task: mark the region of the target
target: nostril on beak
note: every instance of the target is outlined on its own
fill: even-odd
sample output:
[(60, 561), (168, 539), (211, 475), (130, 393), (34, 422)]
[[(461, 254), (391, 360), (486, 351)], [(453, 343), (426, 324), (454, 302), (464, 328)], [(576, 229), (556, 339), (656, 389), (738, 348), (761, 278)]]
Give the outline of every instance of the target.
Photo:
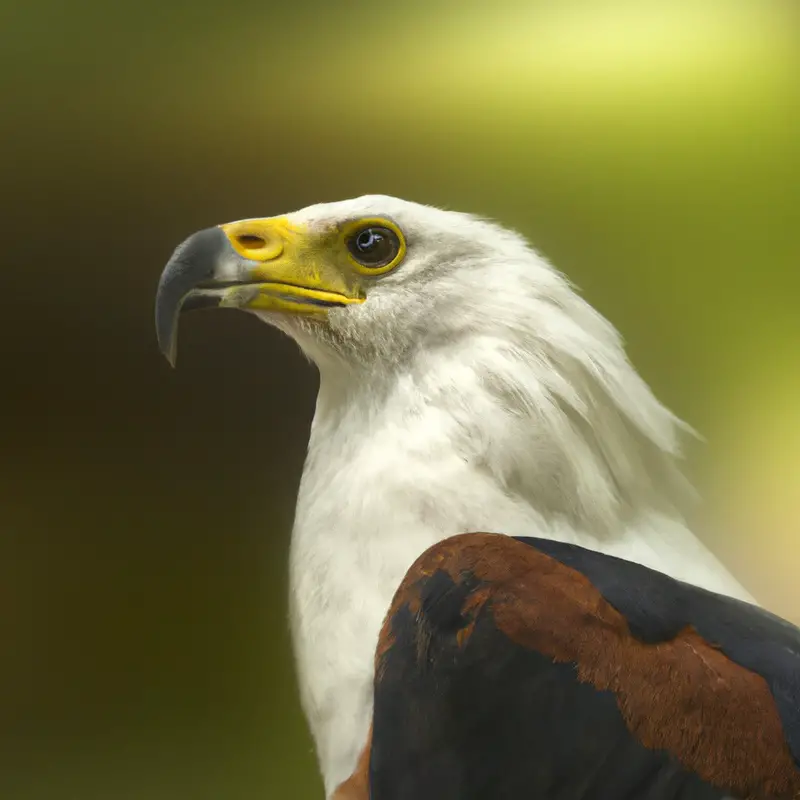
[(260, 262), (266, 262), (279, 257), (283, 253), (284, 243), (280, 230), (274, 230), (267, 220), (245, 220), (240, 222), (231, 223), (221, 226), (222, 231), (230, 244), (239, 256), (245, 259)]
[(261, 250), (267, 247), (267, 241), (259, 236), (251, 234), (242, 234), (235, 237), (237, 244), (244, 250)]

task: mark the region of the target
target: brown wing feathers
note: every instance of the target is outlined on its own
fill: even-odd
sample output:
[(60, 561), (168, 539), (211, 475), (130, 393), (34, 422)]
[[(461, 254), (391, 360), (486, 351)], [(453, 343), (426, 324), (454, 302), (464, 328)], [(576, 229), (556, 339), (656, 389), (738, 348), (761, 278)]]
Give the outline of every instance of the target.
[[(431, 656), (427, 643), (443, 627), (455, 626), (455, 648), (470, 648), (474, 626), (481, 613), (489, 613), (497, 632), (521, 648), (541, 654), (557, 664), (574, 664), (579, 682), (613, 694), (628, 732), (648, 750), (666, 751), (682, 768), (709, 784), (741, 797), (800, 797), (800, 773), (789, 749), (774, 698), (763, 677), (735, 663), (688, 625), (669, 640), (650, 645), (634, 637), (624, 616), (605, 599), (584, 574), (533, 547), (510, 538), (492, 534), (467, 534), (446, 540), (430, 549), (412, 566), (397, 593), (382, 631), (376, 659), (376, 692), (380, 692), (388, 655), (396, 643), (394, 621), (401, 610), (410, 610), (416, 625), (415, 652), (406, 658), (416, 658), (419, 669), (436, 670), (436, 664), (424, 663)], [(426, 588), (436, 575), (446, 575), (453, 586), (469, 590), (459, 593), (459, 608), (443, 624), (441, 614), (431, 625), (433, 602), (449, 602), (426, 596)], [(531, 724), (559, 725), (559, 720), (531, 720)]]

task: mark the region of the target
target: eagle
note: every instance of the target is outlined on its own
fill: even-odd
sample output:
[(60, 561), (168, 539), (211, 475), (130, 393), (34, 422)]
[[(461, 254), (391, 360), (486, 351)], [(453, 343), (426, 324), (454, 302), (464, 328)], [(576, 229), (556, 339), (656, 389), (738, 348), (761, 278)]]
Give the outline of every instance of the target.
[(319, 370), (320, 382), (290, 545), (290, 621), (301, 696), (329, 800), (472, 800), (628, 798), (800, 798), (800, 629), (763, 609), (691, 531), (686, 520), (696, 495), (680, 468), (682, 440), (693, 432), (657, 399), (627, 358), (620, 335), (524, 237), (484, 218), (382, 195), (369, 195), (271, 217), (244, 219), (198, 231), (179, 245), (163, 270), (156, 294), (155, 321), (160, 348), (174, 366), (180, 313), (213, 306), (244, 309), (291, 337)]

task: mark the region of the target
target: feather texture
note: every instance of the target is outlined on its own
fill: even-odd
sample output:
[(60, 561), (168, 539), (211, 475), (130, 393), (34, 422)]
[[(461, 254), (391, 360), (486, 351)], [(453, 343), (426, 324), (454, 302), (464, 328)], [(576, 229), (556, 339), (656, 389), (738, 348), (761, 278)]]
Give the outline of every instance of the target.
[(397, 269), (366, 282), (366, 303), (330, 310), (324, 323), (306, 317), (258, 311), (261, 318), (292, 336), (320, 371), (320, 388), (298, 500), (291, 552), (291, 619), (304, 709), (314, 735), (328, 796), (352, 773), (367, 737), (371, 718), (373, 657), (383, 616), (407, 569), (426, 548), (451, 535), (478, 530), (555, 539), (623, 557), (704, 587), (743, 598), (750, 597), (686, 527), (685, 512), (694, 497), (679, 468), (682, 436), (690, 430), (659, 402), (628, 361), (616, 329), (576, 293), (567, 280), (518, 235), (484, 219), (383, 196), (370, 196), (318, 205), (287, 215), (290, 223), (321, 232), (361, 217), (389, 217), (407, 238), (407, 256)]
[(567, 800), (607, 797), (655, 800), (678, 798), (795, 798), (800, 792), (800, 630), (754, 606), (703, 590), (641, 566), (571, 545), (538, 539), (515, 540), (499, 535), (472, 534), (453, 537), (431, 548), (412, 567), (396, 595), (383, 628), (376, 661), (375, 701), (369, 775), (372, 800), (499, 800), (526, 797)]

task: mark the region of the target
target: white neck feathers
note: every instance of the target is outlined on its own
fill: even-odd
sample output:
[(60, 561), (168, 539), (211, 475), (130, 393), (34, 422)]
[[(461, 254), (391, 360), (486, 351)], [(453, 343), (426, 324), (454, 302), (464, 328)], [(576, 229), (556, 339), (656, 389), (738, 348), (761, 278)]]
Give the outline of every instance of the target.
[(610, 341), (587, 337), (571, 348), (540, 346), (534, 356), (519, 343), (486, 335), (418, 353), (402, 372), (376, 370), (339, 381), (324, 370), (299, 498), (292, 550), (292, 617), (303, 701), (317, 744), (329, 795), (349, 774), (359, 754), (369, 723), (373, 653), (383, 615), (404, 572), (424, 549), (448, 535), (476, 530), (561, 539), (618, 555), (712, 589), (748, 596), (683, 525), (680, 508), (692, 494), (677, 468), (679, 422), (653, 396), (628, 363), (610, 326), (601, 330)]

